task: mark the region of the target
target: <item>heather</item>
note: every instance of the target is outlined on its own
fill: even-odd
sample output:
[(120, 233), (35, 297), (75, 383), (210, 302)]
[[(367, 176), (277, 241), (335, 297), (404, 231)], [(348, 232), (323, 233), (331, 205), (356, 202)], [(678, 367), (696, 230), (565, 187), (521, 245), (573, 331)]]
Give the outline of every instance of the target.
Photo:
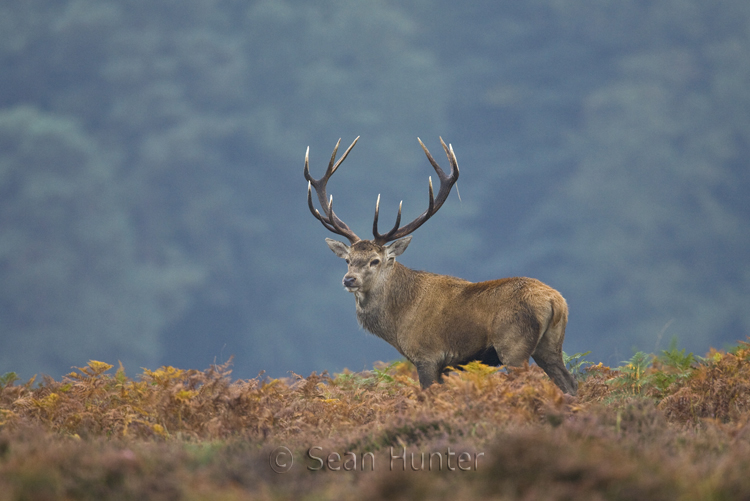
[(656, 355), (639, 352), (615, 369), (587, 362), (581, 353), (566, 358), (579, 380), (578, 397), (565, 396), (536, 365), (508, 370), (472, 363), (446, 376), (444, 384), (420, 390), (414, 368), (404, 361), (377, 365), (372, 371), (273, 378), (232, 379), (230, 362), (201, 371), (163, 367), (132, 377), (110, 364), (93, 360), (58, 381), (51, 378), (21, 382), (11, 372), (0, 378), (0, 499), (470, 499), (736, 499), (750, 496), (750, 348), (742, 341), (729, 350), (713, 350), (701, 358), (672, 346)]

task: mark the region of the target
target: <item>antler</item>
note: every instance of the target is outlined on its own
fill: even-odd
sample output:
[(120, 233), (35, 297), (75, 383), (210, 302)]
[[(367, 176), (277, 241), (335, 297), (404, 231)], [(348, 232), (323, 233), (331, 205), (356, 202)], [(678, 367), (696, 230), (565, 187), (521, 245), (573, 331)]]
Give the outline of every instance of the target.
[[(345, 237), (353, 244), (361, 239), (339, 218), (334, 213), (332, 207), (332, 194), (329, 199), (326, 193), (326, 187), (328, 180), (346, 158), (359, 139), (359, 135), (347, 149), (339, 160), (335, 162), (336, 155), (341, 139), (337, 143), (334, 149), (325, 174), (321, 179), (317, 180), (311, 177), (309, 170), (309, 146), (305, 156), (304, 176), (308, 181), (308, 203), (311, 213), (330, 231)], [(312, 188), (315, 188), (319, 202), (325, 213), (325, 217), (321, 215), (318, 210), (314, 208), (312, 198)]]
[(434, 198), (431, 177), (429, 179), (429, 202), (428, 209), (407, 225), (400, 227), (402, 202), (400, 203), (395, 225), (389, 232), (383, 235), (378, 232), (378, 223), (380, 195), (377, 199), (373, 227), (374, 242), (379, 245), (401, 238), (413, 232), (423, 224), (439, 210), (447, 198), (452, 187), (459, 177), (459, 170), (456, 157), (451, 145), (447, 146), (440, 137), (440, 142), (447, 155), (451, 167), (450, 174), (446, 175), (419, 138), (417, 139), (440, 180), (440, 188), (436, 199)]

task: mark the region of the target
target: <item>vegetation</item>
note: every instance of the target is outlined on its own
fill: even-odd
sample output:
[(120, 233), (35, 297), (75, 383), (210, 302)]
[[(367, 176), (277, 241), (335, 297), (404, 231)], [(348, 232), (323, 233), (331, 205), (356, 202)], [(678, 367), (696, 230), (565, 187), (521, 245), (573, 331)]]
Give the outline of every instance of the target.
[(590, 363), (579, 371), (579, 397), (564, 396), (537, 366), (500, 370), (474, 362), (447, 376), (444, 383), (420, 391), (414, 368), (404, 361), (378, 365), (371, 371), (273, 379), (261, 376), (247, 380), (232, 380), (229, 362), (203, 371), (161, 367), (133, 379), (111, 365), (94, 360), (58, 381), (48, 378), (21, 383), (13, 372), (0, 376), (0, 499), (456, 499), (738, 499), (750, 496), (750, 426), (750, 343), (742, 342), (728, 351), (711, 350), (704, 359), (686, 353), (674, 344), (656, 356), (638, 353), (618, 369)]

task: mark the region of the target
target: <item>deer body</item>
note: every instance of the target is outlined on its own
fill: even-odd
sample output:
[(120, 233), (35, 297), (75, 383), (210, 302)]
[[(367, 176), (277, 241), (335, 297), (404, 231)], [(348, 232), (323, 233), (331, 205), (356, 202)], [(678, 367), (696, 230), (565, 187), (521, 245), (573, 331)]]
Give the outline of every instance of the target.
[[(379, 234), (377, 228), (379, 201), (377, 205), (373, 230), (374, 240), (360, 240), (332, 211), (332, 200), (326, 200), (325, 184), (354, 146), (356, 139), (335, 166), (336, 148), (324, 178), (316, 181), (310, 177), (306, 156), (305, 175), (309, 181), (308, 200), (312, 212), (329, 230), (347, 237), (352, 245), (331, 239), (325, 240), (333, 252), (347, 262), (348, 270), (342, 281), (346, 290), (354, 294), (358, 321), (365, 329), (388, 342), (416, 366), (421, 386), (425, 388), (435, 382), (440, 382), (445, 369), (478, 360), (495, 365), (521, 366), (532, 356), (537, 363), (563, 391), (575, 395), (578, 385), (565, 367), (562, 357), (562, 349), (568, 313), (566, 302), (559, 292), (535, 279), (520, 277), (474, 283), (458, 278), (410, 269), (396, 262), (396, 257), (405, 251), (412, 237), (408, 235), (435, 213), (443, 203), (458, 175), (458, 168), (453, 151), (443, 144), (452, 167), (450, 175), (445, 175), (422, 144), (429, 159), (442, 182), (437, 200), (433, 200), (432, 184), (430, 179), (430, 202), (428, 210), (407, 226), (400, 228), (401, 208), (394, 228), (385, 235)], [(311, 186), (316, 188), (321, 204), (327, 212), (325, 217), (312, 207)]]

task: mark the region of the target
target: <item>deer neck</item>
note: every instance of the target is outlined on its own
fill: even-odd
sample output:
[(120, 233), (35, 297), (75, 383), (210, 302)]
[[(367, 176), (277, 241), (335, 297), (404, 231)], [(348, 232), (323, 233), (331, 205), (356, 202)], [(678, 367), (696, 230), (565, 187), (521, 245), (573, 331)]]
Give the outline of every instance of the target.
[(380, 337), (399, 349), (396, 339), (399, 325), (404, 314), (414, 303), (418, 293), (419, 273), (396, 262), (383, 276), (377, 285), (366, 292), (356, 292), (355, 296), (358, 321), (364, 329)]

